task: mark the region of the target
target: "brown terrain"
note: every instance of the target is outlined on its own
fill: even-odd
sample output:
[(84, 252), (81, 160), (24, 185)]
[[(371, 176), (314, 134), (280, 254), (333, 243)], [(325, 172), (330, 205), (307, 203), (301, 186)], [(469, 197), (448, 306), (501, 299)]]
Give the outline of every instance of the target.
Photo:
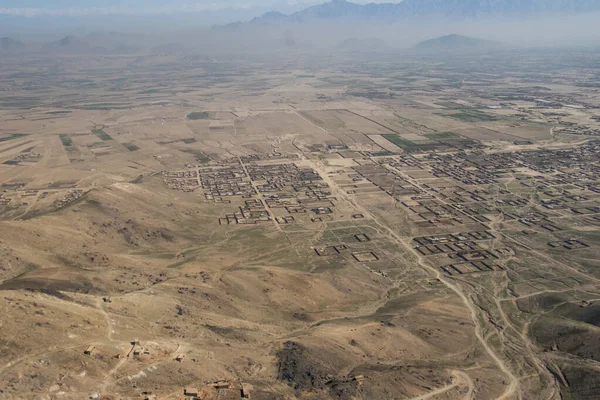
[(277, 58), (265, 62), (172, 55), (74, 56), (8, 56), (0, 60), (0, 399), (409, 399), (413, 400), (490, 399), (600, 399), (600, 234), (600, 117), (600, 94), (587, 64), (592, 56), (575, 52), (558, 60), (553, 53), (523, 56), (522, 65), (506, 64), (502, 54), (473, 62), (467, 57), (366, 60)]

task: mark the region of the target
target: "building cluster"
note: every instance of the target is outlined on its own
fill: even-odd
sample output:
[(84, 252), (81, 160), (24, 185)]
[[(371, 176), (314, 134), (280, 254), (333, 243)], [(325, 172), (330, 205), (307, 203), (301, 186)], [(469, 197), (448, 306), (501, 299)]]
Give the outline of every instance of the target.
[(553, 248), (561, 248), (561, 247), (566, 249), (569, 250), (581, 249), (590, 247), (588, 244), (582, 241), (575, 239), (571, 239), (569, 240), (558, 242), (549, 242), (548, 245), (549, 246)]
[(180, 190), (186, 192), (193, 192), (199, 187), (198, 172), (196, 169), (192, 170), (188, 169), (183, 171), (162, 171), (163, 182), (167, 188), (176, 190)]
[(73, 181), (58, 181), (39, 187), (28, 187), (27, 183), (18, 182), (1, 184), (0, 190), (0, 206), (28, 206), (32, 205), (37, 201), (42, 200), (51, 195), (58, 197), (62, 195), (62, 198), (53, 202), (51, 206), (55, 209), (62, 208), (74, 202), (89, 192), (88, 190), (77, 189), (77, 182)]
[[(594, 136), (600, 136), (600, 129), (596, 129), (579, 125), (577, 126), (572, 126), (564, 127), (555, 132), (558, 133), (569, 134), (573, 135)], [(595, 118), (600, 118), (599, 116)]]
[[(600, 206), (597, 195), (600, 191), (600, 144), (592, 142), (567, 149), (538, 149), (496, 153), (479, 151), (376, 157), (370, 163), (359, 160), (361, 165), (353, 168), (361, 179), (365, 179), (396, 200), (407, 212), (414, 228), (424, 232), (464, 232), (432, 236), (425, 236), (414, 239), (416, 250), (447, 275), (456, 275), (481, 272), (501, 271), (514, 253), (510, 248), (494, 248), (497, 233), (489, 227), (499, 222), (518, 229), (518, 224), (527, 229), (521, 232), (544, 232), (549, 235), (561, 235), (560, 218), (577, 215), (588, 217), (587, 222), (596, 223), (600, 222)], [(548, 242), (549, 248), (574, 250), (587, 248), (588, 244), (578, 239)], [(325, 247), (325, 253), (331, 254), (333, 250)]]
[(272, 217), (269, 212), (265, 209), (263, 201), (259, 199), (253, 199), (249, 200), (245, 200), (244, 205), (239, 207), (238, 210), (219, 219), (219, 223), (222, 225), (237, 224), (255, 224), (272, 220)]
[(286, 224), (296, 220), (296, 215), (310, 212), (314, 213), (313, 220), (319, 219), (319, 215), (332, 214), (336, 198), (332, 196), (329, 186), (317, 172), (310, 168), (301, 168), (291, 162), (286, 164), (254, 165), (248, 166), (248, 172), (257, 189), (264, 197), (269, 208), (276, 210), (285, 210), (285, 215), (278, 217), (277, 222)]
[(242, 163), (247, 164), (260, 161), (288, 160), (295, 160), (299, 158), (297, 154), (285, 154), (278, 151), (273, 151), (275, 152), (268, 153), (254, 154), (242, 156), (239, 159)]
[(0, 205), (8, 205), (12, 200), (12, 198), (7, 197), (2, 193), (0, 193)]
[[(380, 248), (377, 247), (377, 239), (374, 243), (370, 243), (372, 239), (365, 232), (358, 232), (350, 235), (346, 234), (341, 237), (336, 237), (338, 244), (328, 244), (315, 246), (313, 248), (317, 256), (326, 258), (331, 257), (338, 258), (337, 263), (340, 258), (359, 263), (373, 263), (383, 260), (384, 255)], [(371, 270), (373, 272), (383, 276), (387, 276), (384, 272)], [(378, 250), (371, 250), (373, 246)]]
[[(600, 222), (600, 204), (596, 201), (600, 189), (600, 168), (597, 163), (600, 146), (594, 142), (567, 149), (530, 149), (508, 152), (458, 151), (366, 157), (362, 153), (352, 168), (329, 172), (329, 177), (349, 194), (384, 192), (396, 201), (396, 206), (405, 209), (412, 227), (420, 236), (414, 239), (414, 248), (434, 266), (449, 276), (504, 270), (515, 253), (510, 247), (498, 247), (499, 233), (506, 225), (523, 234), (544, 232), (555, 237), (548, 242), (549, 248), (573, 250), (586, 248), (587, 244), (580, 240), (558, 240), (564, 232), (559, 221), (560, 217), (576, 215)], [(221, 225), (271, 223), (288, 224), (310, 218), (313, 222), (331, 220), (337, 201), (328, 184), (316, 170), (302, 167), (282, 156), (278, 159), (247, 156), (222, 161), (165, 176), (185, 184), (186, 180), (196, 181), (207, 199), (219, 203), (236, 203), (236, 209), (218, 220)], [(356, 239), (337, 243), (322, 243), (314, 247), (316, 256), (365, 263), (380, 263), (386, 256), (365, 234), (357, 234)], [(351, 218), (363, 218), (360, 213)]]
[(413, 195), (421, 193), (422, 191), (407, 180), (398, 175), (397, 173), (378, 164), (373, 165), (363, 165), (352, 168), (363, 178), (366, 179), (383, 191), (394, 197), (405, 195)]
[(502, 266), (488, 261), (475, 261), (471, 262), (466, 262), (462, 263), (445, 265), (440, 267), (444, 273), (450, 276), (466, 274), (471, 273), (481, 272), (502, 271), (506, 269)]
[[(260, 164), (260, 157), (245, 156), (245, 157), (232, 159), (197, 169), (199, 182), (206, 199), (218, 203), (230, 203), (234, 200), (243, 200), (243, 204), (232, 212), (219, 219), (220, 225), (241, 224), (255, 224), (275, 219), (276, 223), (287, 224), (295, 222), (297, 214), (304, 214), (312, 211), (315, 215), (332, 213), (335, 199), (332, 195), (328, 185), (316, 171), (310, 168), (301, 168), (292, 162)], [(273, 216), (271, 210), (283, 210), (284, 215)]]
[(248, 199), (257, 194), (242, 164), (236, 159), (223, 166), (212, 166), (199, 169), (201, 187), (207, 200), (211, 200), (215, 202), (228, 202), (227, 197), (237, 196), (246, 199)]
[(183, 390), (184, 399), (197, 400), (217, 399), (228, 400), (236, 400), (242, 398), (249, 399), (254, 391), (254, 389), (252, 385), (248, 383), (231, 381), (223, 379), (218, 381), (207, 382), (199, 387), (187, 386)]
[(470, 160), (460, 155), (440, 155), (434, 154), (427, 157), (428, 166), (431, 170), (433, 176), (440, 178), (451, 178), (464, 185), (483, 185), (497, 183), (497, 175), (500, 170), (496, 164), (488, 161), (486, 156), (479, 159), (474, 154)]
[(58, 210), (58, 208), (62, 208), (78, 200), (86, 194), (87, 192), (83, 190), (75, 189), (77, 190), (74, 190), (68, 191), (66, 195), (60, 200), (55, 203), (55, 206)]
[(480, 243), (487, 242), (497, 237), (489, 231), (472, 231), (468, 232), (414, 238), (415, 248), (418, 252), (424, 256), (430, 256), (445, 255), (446, 257), (440, 258), (435, 262), (440, 269), (449, 276), (478, 272), (484, 272), (504, 270), (504, 267), (496, 263), (495, 260), (512, 256), (514, 253), (511, 248), (488, 249), (484, 248)]
[(295, 192), (310, 191), (318, 192), (319, 190), (328, 188), (328, 186), (317, 172), (309, 168), (300, 168), (294, 163), (284, 164), (248, 165), (247, 168), (252, 181), (257, 182), (257, 188), (262, 193), (268, 193), (284, 191), (290, 189)]
[(31, 151), (28, 151), (21, 153), (14, 158), (4, 162), (3, 164), (8, 165), (18, 165), (22, 163), (26, 163), (28, 162), (35, 163), (41, 160), (43, 154)]

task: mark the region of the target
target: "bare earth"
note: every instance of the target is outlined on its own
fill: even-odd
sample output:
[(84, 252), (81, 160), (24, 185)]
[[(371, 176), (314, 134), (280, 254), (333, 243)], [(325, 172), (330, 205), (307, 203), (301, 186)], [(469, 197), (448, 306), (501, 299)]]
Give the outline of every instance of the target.
[(472, 61), (469, 57), (439, 60), (347, 60), (279, 58), (261, 62), (238, 59), (209, 60), (188, 55), (8, 57), (0, 62), (0, 399), (330, 399), (600, 399), (600, 303), (600, 184), (599, 89), (581, 84), (595, 79), (585, 65), (593, 55), (572, 53), (572, 64), (550, 67), (551, 54), (523, 56), (523, 65), (536, 65), (545, 74), (531, 75), (498, 57)]

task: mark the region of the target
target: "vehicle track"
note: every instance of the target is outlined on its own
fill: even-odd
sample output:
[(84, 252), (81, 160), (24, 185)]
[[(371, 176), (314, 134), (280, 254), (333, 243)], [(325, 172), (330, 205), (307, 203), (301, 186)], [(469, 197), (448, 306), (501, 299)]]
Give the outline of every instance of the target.
[(323, 178), (329, 185), (331, 189), (336, 191), (339, 197), (347, 201), (363, 213), (363, 215), (368, 216), (385, 232), (399, 244), (416, 257), (420, 266), (433, 274), (441, 282), (448, 288), (459, 296), (469, 311), (473, 322), (475, 326), (475, 333), (476, 337), (486, 352), (503, 374), (509, 379), (510, 383), (503, 393), (496, 400), (504, 400), (512, 398), (519, 398), (518, 391), (520, 384), (519, 378), (510, 370), (506, 364), (494, 351), (489, 345), (483, 336), (482, 329), (479, 325), (477, 308), (469, 299), (458, 286), (446, 279), (438, 269), (432, 267), (425, 262), (423, 256), (410, 245), (410, 239), (405, 239), (396, 234), (391, 228), (380, 221), (374, 214), (351, 198), (342, 190), (337, 185), (334, 181), (329, 178), (324, 166), (315, 160), (307, 160), (303, 156), (303, 159), (312, 163), (314, 168)]

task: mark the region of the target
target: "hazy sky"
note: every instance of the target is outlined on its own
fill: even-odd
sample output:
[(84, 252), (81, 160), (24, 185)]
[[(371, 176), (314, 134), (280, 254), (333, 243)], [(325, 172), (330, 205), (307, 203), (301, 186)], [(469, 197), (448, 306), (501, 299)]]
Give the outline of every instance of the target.
[[(63, 15), (115, 14), (146, 14), (170, 12), (212, 10), (228, 8), (247, 8), (245, 9), (272, 7), (273, 10), (292, 11), (316, 4), (324, 3), (330, 0), (82, 0), (0, 0), (0, 14), (27, 15), (38, 15), (42, 14)], [(398, 2), (402, 0), (353, 0), (352, 2), (366, 4), (372, 2)]]
[[(331, 0), (0, 0), (0, 36), (8, 36), (28, 34), (53, 34), (57, 35), (76, 34), (99, 30), (106, 31), (114, 30), (132, 32), (141, 32), (151, 30), (193, 29), (242, 21), (248, 21), (269, 11), (275, 11), (290, 14), (313, 5), (324, 3)], [(371, 2), (398, 2), (402, 0), (351, 0), (363, 4)]]

